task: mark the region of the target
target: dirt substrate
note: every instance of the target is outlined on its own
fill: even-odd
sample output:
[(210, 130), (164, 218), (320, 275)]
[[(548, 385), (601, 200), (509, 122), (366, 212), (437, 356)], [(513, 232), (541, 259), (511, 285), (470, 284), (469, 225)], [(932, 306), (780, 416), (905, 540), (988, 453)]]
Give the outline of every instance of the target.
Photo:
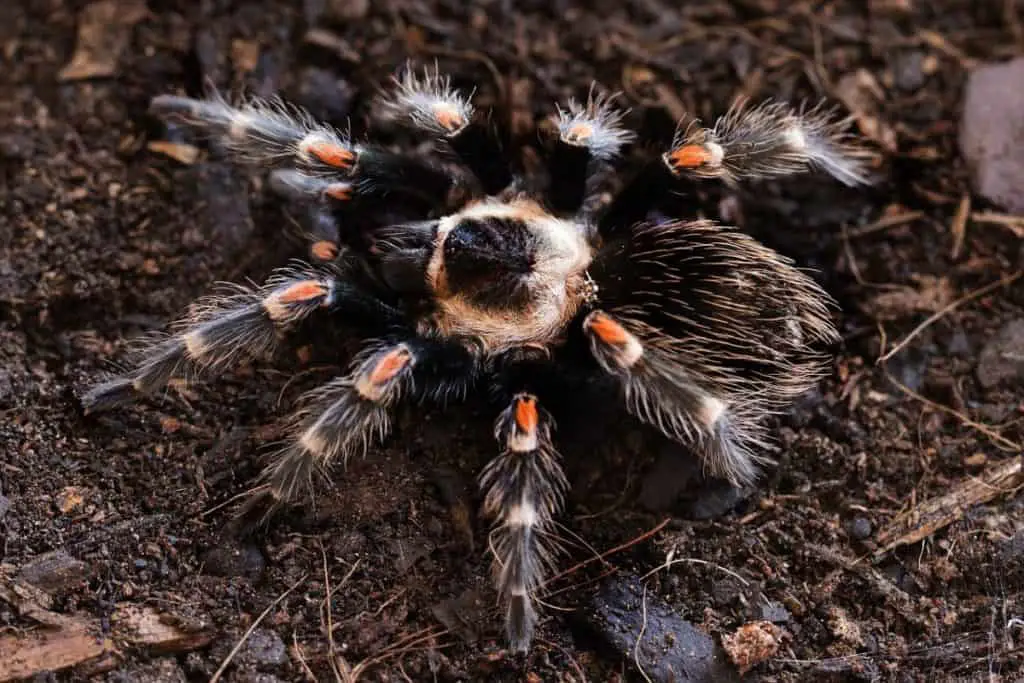
[[(108, 16), (81, 3), (22, 0), (0, 8), (0, 207), (0, 534), (0, 652), (24, 672), (87, 659), (84, 664), (38, 680), (208, 680), (226, 659), (223, 681), (334, 680), (346, 665), (368, 680), (643, 681), (636, 664), (656, 675), (656, 663), (615, 649), (601, 605), (618, 584), (677, 560), (634, 585), (643, 599), (616, 614), (640, 625), (648, 599), (653, 616), (689, 621), (721, 644), (742, 627), (769, 635), (752, 680), (1015, 680), (1021, 675), (1024, 607), (1024, 503), (1016, 495), (1024, 420), (1020, 377), (1000, 349), (1024, 318), (1024, 280), (1008, 281), (1024, 260), (1021, 223), (981, 215), (995, 208), (973, 197), (955, 142), (961, 94), (969, 66), (1024, 53), (1020, 3), (967, 0), (600, 2), (365, 2), (124, 2)], [(224, 90), (286, 95), (341, 125), (350, 113), (358, 130), (374, 87), (407, 59), (439, 65), (508, 113), (517, 134), (528, 138), (556, 100), (585, 95), (592, 80), (623, 92), (632, 123), (651, 139), (666, 141), (683, 112), (716, 117), (739, 95), (795, 101), (826, 95), (852, 109), (879, 151), (878, 184), (863, 191), (805, 178), (728, 192), (708, 185), (707, 216), (726, 216), (810, 269), (840, 302), (842, 340), (829, 378), (776, 425), (779, 464), (753, 493), (702, 484), (688, 457), (617, 416), (601, 431), (568, 420), (559, 433), (573, 485), (561, 569), (576, 568), (551, 583), (539, 639), (525, 659), (504, 653), (485, 552), (486, 529), (476, 521), (473, 479), (494, 450), (491, 412), (483, 407), (401, 411), (388, 443), (337, 476), (310, 511), (292, 514), (249, 542), (226, 534), (233, 498), (247, 489), (296, 396), (333, 376), (348, 362), (343, 335), (320, 331), (285, 348), (278, 359), (102, 417), (82, 418), (75, 395), (126, 357), (127, 342), (175, 317), (216, 281), (257, 280), (305, 247), (291, 236), (291, 217), (259, 187), (260, 178), (205, 155), (181, 164), (147, 145), (168, 135), (144, 114), (152, 95), (198, 91), (205, 80)], [(932, 314), (937, 318), (882, 364), (875, 364)], [(171, 131), (172, 151), (191, 151), (181, 131)], [(233, 651), (258, 616), (260, 625)]]

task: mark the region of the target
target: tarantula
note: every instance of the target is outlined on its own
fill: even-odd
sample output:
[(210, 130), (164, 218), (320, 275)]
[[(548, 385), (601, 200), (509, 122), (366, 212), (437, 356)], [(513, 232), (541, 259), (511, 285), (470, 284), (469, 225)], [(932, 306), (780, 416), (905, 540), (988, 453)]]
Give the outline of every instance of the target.
[(168, 336), (146, 347), (128, 373), (91, 389), (82, 397), (86, 412), (110, 408), (158, 390), (174, 378), (189, 378), (269, 353), (287, 330), (314, 316), (334, 316), (367, 342), (349, 372), (304, 397), (290, 441), (265, 468), (253, 499), (268, 509), (300, 500), (318, 472), (360, 453), (389, 433), (389, 415), (400, 401), (454, 399), (480, 390), (501, 408), (493, 430), (501, 451), (479, 474), (483, 512), (493, 523), (488, 545), (511, 648), (527, 650), (538, 619), (534, 601), (557, 544), (553, 527), (569, 486), (552, 435), (554, 423), (544, 398), (582, 376), (584, 386), (613, 387), (630, 414), (693, 450), (709, 473), (742, 485), (751, 482), (766, 459), (764, 417), (784, 407), (822, 376), (827, 358), (819, 347), (836, 341), (828, 294), (786, 259), (738, 230), (706, 220), (648, 220), (657, 201), (709, 178), (732, 182), (783, 176), (817, 167), (849, 186), (866, 181), (860, 152), (821, 106), (796, 110), (779, 103), (735, 108), (709, 128), (682, 127), (667, 152), (652, 159), (609, 197), (596, 191), (624, 147), (635, 140), (609, 96), (595, 95), (557, 110), (545, 151), (545, 173), (518, 172), (504, 134), (437, 70), (407, 71), (376, 101), (379, 119), (402, 123), (437, 142), (435, 154), (422, 159), (354, 138), (281, 101), (250, 100), (235, 107), (217, 96), (202, 100), (163, 95), (152, 100), (152, 113), (205, 131), (237, 159), (271, 167), (271, 187), (314, 208), (309, 261), (277, 271), (262, 287), (241, 287), (207, 299)]

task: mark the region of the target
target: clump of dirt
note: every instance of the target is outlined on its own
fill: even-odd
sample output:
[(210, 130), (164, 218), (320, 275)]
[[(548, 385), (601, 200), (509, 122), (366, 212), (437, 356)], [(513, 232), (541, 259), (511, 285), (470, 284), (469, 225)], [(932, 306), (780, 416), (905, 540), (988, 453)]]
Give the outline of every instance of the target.
[[(1024, 52), (1020, 12), (1012, 3), (737, 0), (517, 3), (440, 0), (132, 3), (120, 13), (57, 0), (7, 4), (0, 12), (5, 67), (0, 77), (0, 415), (0, 624), (0, 669), (50, 643), (39, 669), (67, 664), (59, 680), (101, 675), (139, 680), (209, 680), (227, 660), (223, 680), (531, 680), (639, 680), (627, 643), (617, 652), (587, 623), (596, 595), (619, 577), (638, 577), (660, 611), (699, 626), (718, 643), (751, 622), (776, 625), (780, 647), (754, 670), (770, 680), (937, 680), (1019, 676), (1024, 608), (1024, 504), (1018, 496), (1024, 416), (1019, 380), (1004, 353), (1024, 317), (1022, 222), (974, 197), (955, 142), (962, 88), (971, 66)], [(597, 435), (588, 416), (559, 430), (573, 484), (566, 536), (576, 538), (549, 593), (539, 640), (525, 660), (505, 654), (484, 551), (486, 532), (473, 515), (473, 477), (494, 451), (490, 414), (471, 405), (447, 411), (405, 409), (387, 443), (337, 476), (313, 506), (246, 540), (225, 534), (234, 497), (247, 490), (297, 394), (337, 373), (348, 361), (344, 339), (300, 338), (274, 363), (259, 363), (132, 408), (89, 419), (81, 417), (75, 394), (123, 359), (130, 339), (161, 328), (218, 281), (258, 280), (304, 246), (292, 237), (294, 216), (262, 190), (260, 177), (228, 165), (180, 129), (165, 130), (145, 115), (156, 94), (217, 89), (284, 96), (341, 125), (361, 122), (376, 87), (408, 59), (438, 65), (507, 114), (517, 136), (528, 139), (556, 102), (585, 95), (593, 80), (621, 92), (631, 122), (646, 138), (668, 140), (684, 113), (713, 119), (737, 97), (839, 100), (881, 152), (876, 186), (855, 191), (815, 177), (734, 190), (708, 186), (706, 214), (729, 219), (816, 273), (841, 306), (842, 340), (830, 378), (777, 423), (779, 464), (754, 492), (706, 486), (687, 459), (654, 435), (619, 422)]]

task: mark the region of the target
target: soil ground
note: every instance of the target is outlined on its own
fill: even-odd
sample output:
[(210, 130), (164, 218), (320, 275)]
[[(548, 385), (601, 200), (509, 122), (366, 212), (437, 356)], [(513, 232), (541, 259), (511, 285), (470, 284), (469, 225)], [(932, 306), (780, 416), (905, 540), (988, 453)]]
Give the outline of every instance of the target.
[[(1012, 273), (1024, 261), (1019, 226), (973, 219), (986, 204), (975, 197), (965, 221), (956, 219), (970, 185), (955, 142), (961, 95), (970, 65), (1024, 53), (1020, 3), (968, 0), (791, 2), (787, 0), (464, 2), (453, 0), (361, 2), (153, 2), (135, 18), (129, 4), (106, 22), (93, 62), (124, 44), (108, 75), (61, 72), (72, 56), (85, 3), (21, 0), (0, 8), (0, 207), (0, 491), (1, 575), (45, 584), (51, 610), (111, 628), (120, 605), (144, 605), (213, 637), (205, 647), (135, 648), (40, 680), (208, 680), (260, 613), (271, 610), (225, 671), (226, 680), (334, 680), (330, 659), (373, 664), (362, 680), (643, 680), (629, 658), (607, 650), (586, 629), (585, 609), (600, 578), (613, 572), (645, 574), (671, 557), (684, 560), (647, 578), (646, 589), (718, 640), (749, 621), (772, 619), (787, 633), (778, 652), (749, 675), (760, 680), (1016, 680), (1022, 674), (1024, 599), (1024, 499), (1012, 495), (1019, 478), (991, 479), (993, 468), (1008, 467), (1024, 439), (1024, 405), (1019, 384), (981, 382), (976, 366), (998, 331), (1024, 316), (1023, 282), (993, 288), (945, 312), (948, 304)], [(167, 134), (145, 114), (151, 96), (171, 92), (199, 93), (204, 80), (224, 90), (284, 95), (341, 124), (349, 113), (358, 127), (374, 87), (408, 59), (438, 64), (509, 114), (518, 134), (528, 137), (557, 101), (585, 94), (592, 80), (623, 92), (632, 123), (651, 139), (667, 140), (682, 112), (719, 116), (739, 94), (795, 102), (824, 95), (853, 107), (880, 150), (879, 183), (862, 191), (807, 177), (732, 191), (708, 187), (707, 215), (727, 217), (810, 269), (840, 302), (842, 339), (829, 379), (777, 424), (779, 466), (746, 498), (699, 482), (684, 458), (648, 432), (616, 420), (595, 439), (569, 424), (560, 433), (574, 487), (565, 525), (578, 538), (562, 568), (625, 544), (629, 547), (556, 580), (536, 647), (525, 660), (504, 653), (484, 549), (486, 531), (471, 514), (474, 475), (494, 452), (490, 412), (478, 407), (402, 412), (387, 444), (337, 475), (309, 513), (292, 514), (252, 541), (236, 541), (225, 532), (232, 498), (247, 490), (296, 395), (336, 374), (348, 361), (343, 343), (296, 340), (277, 359), (98, 418), (82, 418), (75, 396), (124, 357), (128, 341), (176, 317), (217, 281), (257, 280), (305, 247), (288, 236), (289, 217), (251, 175), (208, 156), (186, 165), (146, 148)], [(952, 491), (972, 503), (949, 514), (935, 535), (886, 550), (889, 540), (929, 521), (923, 515), (896, 529), (900, 516)], [(39, 624), (0, 601), (5, 632), (23, 633)], [(940, 316), (883, 364), (875, 363), (928, 317)]]

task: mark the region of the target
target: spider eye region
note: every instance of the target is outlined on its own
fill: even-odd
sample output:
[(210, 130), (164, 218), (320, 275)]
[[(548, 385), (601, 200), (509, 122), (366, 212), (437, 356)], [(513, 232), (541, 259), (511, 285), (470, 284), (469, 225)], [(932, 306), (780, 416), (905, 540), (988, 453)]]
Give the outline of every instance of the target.
[(494, 291), (513, 289), (533, 271), (535, 262), (536, 240), (525, 224), (519, 220), (494, 217), (479, 218), (474, 217), (461, 219), (446, 236), (443, 246), (443, 255), (449, 287), (456, 292), (470, 292), (482, 288)]

